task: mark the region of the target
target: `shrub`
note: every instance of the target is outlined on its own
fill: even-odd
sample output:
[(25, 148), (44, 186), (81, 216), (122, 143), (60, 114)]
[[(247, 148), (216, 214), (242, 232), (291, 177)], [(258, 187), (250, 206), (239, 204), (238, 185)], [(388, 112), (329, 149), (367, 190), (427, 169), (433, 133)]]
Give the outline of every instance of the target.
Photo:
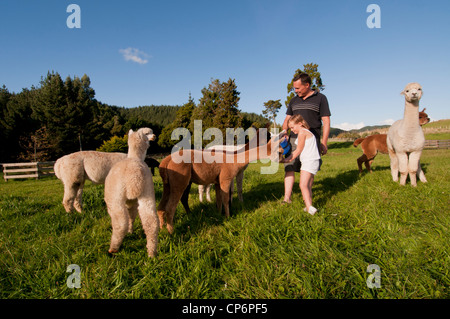
[(122, 152), (126, 153), (128, 151), (128, 147), (127, 143), (128, 137), (126, 134), (124, 137), (113, 136), (110, 140), (106, 141), (104, 141), (102, 145), (98, 148), (97, 147), (97, 151), (106, 152)]

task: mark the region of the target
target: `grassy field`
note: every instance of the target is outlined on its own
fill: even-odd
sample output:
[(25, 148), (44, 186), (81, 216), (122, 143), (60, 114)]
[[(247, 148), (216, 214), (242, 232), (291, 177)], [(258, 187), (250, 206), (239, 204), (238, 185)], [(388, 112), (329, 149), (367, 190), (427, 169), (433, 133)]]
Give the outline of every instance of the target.
[[(314, 217), (304, 212), (299, 187), (295, 185), (292, 205), (282, 205), (284, 172), (281, 165), (277, 174), (261, 175), (259, 169), (267, 164), (251, 164), (244, 174), (244, 204), (234, 198), (231, 218), (227, 219), (217, 212), (213, 203), (199, 203), (195, 184), (191, 190), (190, 203), (192, 214), (187, 215), (179, 204), (175, 218), (175, 233), (170, 236), (165, 228), (159, 235), (159, 254), (154, 260), (147, 257), (145, 236), (138, 219), (133, 234), (127, 236), (119, 253), (112, 257), (107, 254), (111, 233), (110, 221), (103, 199), (103, 186), (87, 183), (84, 194), (85, 214), (66, 214), (62, 206), (63, 186), (57, 178), (0, 182), (0, 298), (450, 298), (450, 217), (449, 213), (450, 169), (450, 150), (424, 150), (421, 162), (429, 182), (413, 188), (409, 185), (402, 187), (391, 181), (388, 155), (378, 155), (373, 165), (374, 173), (359, 176), (355, 159), (362, 153), (348, 143), (332, 143), (313, 187), (313, 201), (319, 211)], [(69, 289), (65, 283), (70, 275), (66, 270), (69, 264), (78, 264), (81, 270), (81, 289)], [(370, 274), (366, 269), (372, 263), (381, 268), (381, 288), (368, 288), (366, 281)], [(157, 202), (161, 199), (162, 185), (158, 172), (154, 178)]]

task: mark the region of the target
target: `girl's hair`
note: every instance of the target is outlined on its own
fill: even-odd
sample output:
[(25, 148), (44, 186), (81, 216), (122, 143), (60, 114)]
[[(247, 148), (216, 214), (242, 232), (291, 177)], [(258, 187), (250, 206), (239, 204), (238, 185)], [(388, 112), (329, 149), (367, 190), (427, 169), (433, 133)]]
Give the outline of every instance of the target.
[(300, 114), (295, 114), (297, 115), (293, 115), (289, 120), (289, 123), (292, 122), (295, 124), (301, 124), (307, 129), (311, 128), (310, 127), (308, 123), (306, 121)]

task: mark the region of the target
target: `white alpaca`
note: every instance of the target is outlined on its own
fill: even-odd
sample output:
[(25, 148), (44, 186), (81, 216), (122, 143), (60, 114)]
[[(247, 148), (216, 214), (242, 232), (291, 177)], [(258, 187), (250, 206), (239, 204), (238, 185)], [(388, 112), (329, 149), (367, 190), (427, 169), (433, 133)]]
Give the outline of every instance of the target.
[(72, 212), (74, 209), (80, 213), (82, 212), (82, 196), (84, 184), (86, 179), (98, 184), (103, 184), (105, 179), (113, 165), (127, 157), (126, 153), (111, 153), (91, 151), (80, 151), (62, 157), (57, 160), (54, 166), (55, 175), (63, 182), (64, 186), (63, 206), (67, 212)]
[(116, 253), (119, 249), (127, 232), (131, 233), (133, 229), (133, 223), (138, 212), (147, 238), (147, 249), (149, 257), (155, 257), (157, 252), (157, 244), (159, 229), (158, 218), (156, 210), (155, 194), (151, 171), (144, 161), (147, 150), (149, 146), (149, 141), (155, 137), (151, 129), (147, 128), (141, 128), (136, 132), (130, 131), (128, 135), (128, 144), (129, 148), (127, 158), (119, 162), (113, 166), (105, 181), (105, 200), (112, 224), (112, 234), (109, 252)]
[[(236, 176), (236, 181), (239, 201), (243, 202), (243, 193), (242, 195), (243, 184), (244, 172), (248, 165), (246, 165)], [(239, 150), (245, 146), (245, 144), (236, 146), (232, 145), (215, 145), (207, 148), (207, 149), (216, 150), (229, 151), (234, 152)], [(199, 197), (199, 201), (203, 203), (203, 195), (206, 190), (206, 198), (208, 202), (212, 202), (210, 195), (210, 192), (212, 184), (207, 185), (198, 185)], [(234, 181), (232, 181), (230, 189), (230, 200), (232, 200), (232, 196), (234, 192)]]
[(390, 159), (391, 173), (394, 181), (398, 181), (398, 174), (400, 171), (400, 185), (405, 185), (408, 174), (410, 178), (412, 186), (416, 186), (416, 173), (422, 182), (427, 182), (424, 174), (420, 166), (420, 158), (425, 142), (425, 138), (421, 127), (419, 123), (419, 101), (423, 93), (420, 84), (416, 83), (409, 83), (402, 92), (401, 94), (405, 95), (405, 105), (404, 118), (395, 122), (390, 128), (387, 135), (387, 143)]

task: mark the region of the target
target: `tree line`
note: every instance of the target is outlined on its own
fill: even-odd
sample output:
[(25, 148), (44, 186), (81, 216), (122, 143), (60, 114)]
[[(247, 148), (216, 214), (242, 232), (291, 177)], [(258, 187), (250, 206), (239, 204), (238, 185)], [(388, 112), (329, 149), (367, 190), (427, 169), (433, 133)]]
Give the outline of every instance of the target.
[(253, 124), (257, 126), (263, 124), (265, 120), (261, 115), (241, 112), (238, 107), (239, 95), (235, 81), (231, 79), (225, 82), (213, 79), (210, 85), (202, 90), (203, 95), (197, 106), (191, 97), (184, 106), (143, 106), (132, 108), (119, 107), (105, 104), (95, 99), (95, 91), (91, 86), (90, 78), (86, 74), (81, 77), (67, 77), (64, 81), (57, 72), (52, 71), (42, 78), (38, 86), (23, 89), (20, 93), (10, 92), (4, 84), (0, 89), (0, 163), (23, 161), (39, 161), (54, 160), (64, 155), (81, 150), (95, 150), (114, 138), (123, 138), (130, 129), (137, 129), (144, 126), (151, 127), (158, 136), (158, 143), (152, 144), (151, 151), (156, 152), (168, 151), (173, 144), (166, 137), (170, 129), (177, 123), (181, 127), (191, 127), (191, 119), (203, 119), (205, 129), (212, 126), (221, 128), (230, 127), (242, 127), (247, 128)]

